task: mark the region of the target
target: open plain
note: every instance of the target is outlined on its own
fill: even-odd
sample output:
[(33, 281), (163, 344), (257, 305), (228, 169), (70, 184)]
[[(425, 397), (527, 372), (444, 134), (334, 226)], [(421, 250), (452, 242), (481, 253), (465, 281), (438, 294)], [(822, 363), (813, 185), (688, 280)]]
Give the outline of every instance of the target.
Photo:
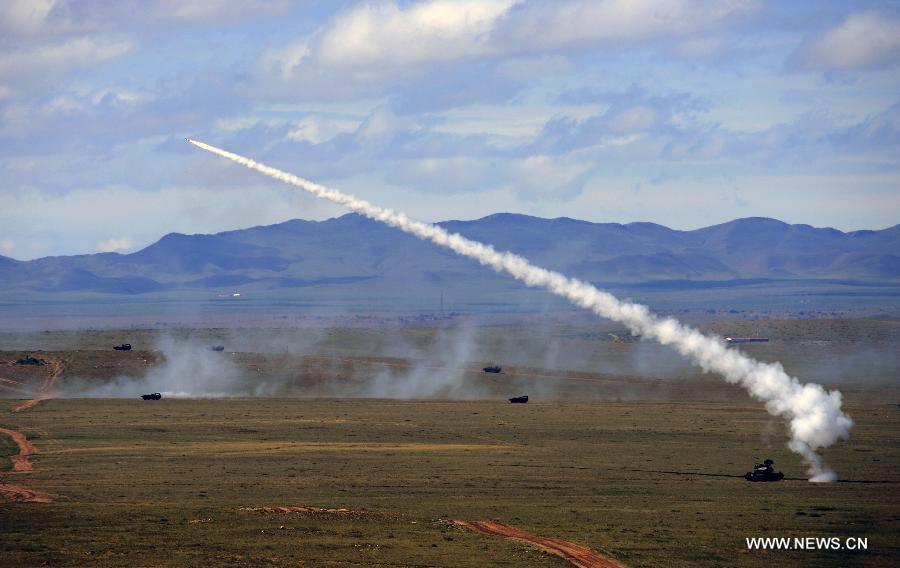
[[(531, 544), (471, 530), (457, 521), (492, 521), (480, 525), (572, 544), (626, 566), (886, 566), (900, 555), (900, 408), (894, 360), (859, 359), (857, 375), (833, 372), (828, 383), (844, 392), (846, 409), (856, 422), (851, 439), (823, 452), (841, 482), (809, 484), (801, 461), (784, 447), (784, 427), (739, 388), (681, 367), (677, 356), (666, 357), (610, 329), (477, 329), (465, 362), (434, 358), (436, 351), (464, 341), (437, 330), (327, 330), (302, 343), (298, 331), (275, 332), (219, 330), (69, 332), (4, 336), (0, 372), (8, 399), (0, 401), (0, 427), (23, 434), (33, 449), (26, 458), (33, 472), (14, 471), (20, 448), (10, 436), (0, 434), (0, 481), (45, 497), (41, 503), (7, 492), (0, 502), (0, 556), (9, 566), (289, 566), (566, 566), (567, 560)], [(713, 331), (768, 326), (771, 344), (747, 347), (761, 358), (786, 358), (788, 370), (835, 367), (827, 352), (889, 353), (898, 333), (895, 319), (711, 324)], [(177, 373), (188, 390), (210, 383), (193, 383), (190, 374), (209, 372), (208, 365), (170, 368), (181, 352), (159, 347), (162, 336), (181, 335), (199, 361), (227, 359), (232, 391), (207, 399), (196, 393), (142, 402), (140, 390)], [(868, 550), (750, 551), (746, 537), (866, 537)], [(773, 484), (748, 484), (741, 475), (764, 457), (772, 457), (787, 479)], [(375, 397), (371, 377), (388, 392), (433, 379), (444, 387), (405, 399)], [(481, 349), (500, 354), (503, 373), (490, 377), (479, 370), (487, 362)], [(273, 385), (264, 396), (247, 396), (255, 382)], [(528, 405), (508, 405), (506, 396), (532, 394)], [(136, 345), (132, 352), (115, 352), (109, 347), (122, 339)], [(202, 345), (226, 342), (225, 353), (209, 352)], [(31, 353), (45, 365), (15, 364)], [(104, 397), (103, 385), (117, 384), (112, 398)], [(383, 348), (384, 344), (405, 345), (405, 354)], [(25, 399), (40, 401), (15, 413)], [(581, 360), (565, 354), (589, 351)]]

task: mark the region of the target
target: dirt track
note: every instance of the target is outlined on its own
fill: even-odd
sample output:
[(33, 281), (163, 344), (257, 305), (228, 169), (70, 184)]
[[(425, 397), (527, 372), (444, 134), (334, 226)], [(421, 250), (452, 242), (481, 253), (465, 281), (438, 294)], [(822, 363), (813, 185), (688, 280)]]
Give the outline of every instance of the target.
[(54, 397), (53, 389), (58, 379), (66, 369), (66, 361), (61, 359), (46, 357), (46, 361), (49, 368), (49, 373), (42, 383), (38, 395), (34, 399), (27, 400), (13, 408), (10, 412), (17, 413), (29, 409), (35, 406), (40, 402)]
[(52, 498), (48, 494), (33, 490), (23, 487), (4, 483), (0, 483), (0, 492), (12, 501), (19, 502), (46, 503), (52, 502)]
[(356, 510), (344, 508), (325, 508), (310, 506), (258, 506), (256, 507), (241, 507), (240, 510), (245, 511), (250, 511), (259, 513), (285, 515), (298, 515), (302, 517), (307, 517), (331, 519), (360, 519), (369, 516), (372, 512), (365, 510)]
[(19, 448), (19, 453), (11, 457), (14, 472), (28, 472), (33, 471), (33, 466), (29, 460), (29, 456), (38, 453), (36, 449), (25, 437), (22, 433), (4, 428), (0, 428), (0, 433), (5, 434), (12, 438)]
[(351, 510), (344, 508), (339, 508), (335, 509), (331, 508), (323, 508), (307, 506), (261, 506), (257, 507), (241, 508), (244, 510), (273, 513), (291, 513), (295, 512), (308, 513), (351, 513)]
[(493, 521), (474, 521), (456, 520), (455, 524), (486, 534), (501, 536), (530, 544), (550, 553), (558, 555), (579, 568), (625, 568), (622, 564), (591, 549), (577, 544), (562, 540), (545, 538), (531, 534), (511, 526)]
[[(19, 447), (19, 453), (11, 457), (14, 473), (27, 473), (34, 470), (28, 456), (38, 453), (35, 447), (19, 432), (0, 427), (0, 433), (10, 436)], [(46, 503), (51, 502), (52, 498), (48, 494), (16, 485), (0, 482), (0, 493), (5, 494), (11, 501)]]

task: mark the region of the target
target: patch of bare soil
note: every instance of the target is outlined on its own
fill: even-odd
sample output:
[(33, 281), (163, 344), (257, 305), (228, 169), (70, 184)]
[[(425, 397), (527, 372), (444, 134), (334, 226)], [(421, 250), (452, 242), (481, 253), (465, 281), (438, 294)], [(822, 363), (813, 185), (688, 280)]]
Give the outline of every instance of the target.
[(456, 520), (455, 524), (483, 533), (512, 539), (532, 545), (563, 558), (579, 568), (625, 568), (622, 564), (587, 547), (563, 540), (540, 537), (508, 525), (493, 521), (474, 521)]
[(258, 512), (270, 514), (297, 514), (307, 516), (326, 517), (359, 518), (369, 515), (370, 512), (363, 510), (355, 510), (343, 508), (324, 508), (309, 506), (259, 506), (255, 507), (243, 507), (239, 510)]
[[(19, 448), (19, 453), (11, 457), (14, 473), (27, 473), (33, 471), (33, 466), (29, 460), (29, 456), (38, 453), (35, 447), (19, 432), (0, 427), (0, 433), (10, 436)], [(11, 501), (46, 503), (51, 502), (52, 498), (47, 494), (42, 492), (11, 484), (0, 482), (0, 492), (7, 496)]]
[(35, 447), (28, 441), (22, 433), (4, 428), (0, 428), (0, 433), (4, 434), (12, 438), (19, 448), (19, 453), (11, 457), (14, 472), (28, 472), (33, 471), (33, 466), (29, 460), (29, 456), (38, 453)]
[(0, 492), (12, 501), (17, 502), (47, 503), (52, 502), (52, 498), (48, 494), (38, 491), (15, 485), (0, 482)]

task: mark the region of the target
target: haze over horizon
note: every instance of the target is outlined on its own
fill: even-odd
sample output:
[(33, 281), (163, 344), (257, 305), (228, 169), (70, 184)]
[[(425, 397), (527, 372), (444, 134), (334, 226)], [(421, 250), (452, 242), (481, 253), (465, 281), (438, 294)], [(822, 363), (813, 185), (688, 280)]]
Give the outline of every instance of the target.
[(168, 233), (211, 233), (302, 218), (327, 219), (345, 211), (185, 149), (183, 139), (192, 136), (427, 220), (476, 219), (499, 212), (622, 223), (648, 221), (683, 231), (756, 216), (846, 231), (892, 227), (900, 218), (900, 9), (896, 2), (659, 1), (424, 0), (419, 2), (161, 1), (109, 3), (90, 0), (11, 0), (0, 5), (0, 151), (0, 254), (19, 259), (109, 251), (134, 253)]

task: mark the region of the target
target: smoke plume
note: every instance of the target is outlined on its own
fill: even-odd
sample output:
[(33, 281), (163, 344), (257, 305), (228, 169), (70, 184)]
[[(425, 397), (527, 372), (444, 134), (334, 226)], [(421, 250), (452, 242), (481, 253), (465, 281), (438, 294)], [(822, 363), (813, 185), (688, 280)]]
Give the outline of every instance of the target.
[(191, 144), (340, 205), (365, 216), (446, 248), (513, 277), (531, 287), (542, 287), (576, 305), (590, 310), (600, 316), (622, 323), (634, 333), (673, 347), (707, 372), (719, 373), (727, 382), (742, 385), (752, 397), (765, 403), (767, 411), (786, 420), (791, 434), (787, 447), (801, 456), (807, 466), (811, 482), (835, 481), (837, 475), (824, 464), (817, 451), (847, 437), (854, 422), (841, 410), (842, 397), (840, 391), (827, 391), (815, 382), (805, 384), (787, 374), (779, 363), (766, 363), (755, 360), (726, 345), (720, 338), (706, 335), (673, 319), (654, 315), (646, 306), (620, 300), (588, 283), (531, 264), (524, 258), (509, 252), (499, 252), (490, 246), (447, 231), (440, 227), (411, 219), (403, 213), (380, 207), (368, 202), (190, 138)]
[(155, 348), (163, 357), (163, 364), (151, 367), (144, 377), (121, 376), (100, 385), (91, 385), (77, 382), (67, 382), (60, 394), (64, 396), (95, 397), (133, 397), (158, 390), (166, 397), (213, 398), (267, 393), (268, 384), (251, 384), (243, 379), (241, 371), (226, 354), (209, 351), (203, 343), (163, 335), (157, 340)]

